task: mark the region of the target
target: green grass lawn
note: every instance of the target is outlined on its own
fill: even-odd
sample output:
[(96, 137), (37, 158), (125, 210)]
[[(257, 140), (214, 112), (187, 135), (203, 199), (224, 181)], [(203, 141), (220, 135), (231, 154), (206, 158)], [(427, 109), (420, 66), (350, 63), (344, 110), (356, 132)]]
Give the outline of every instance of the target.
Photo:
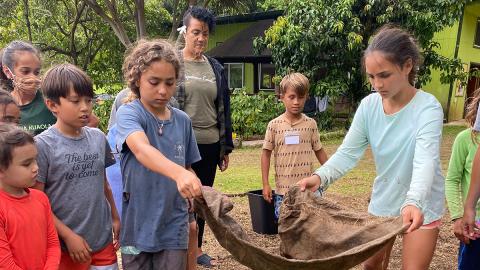
[[(234, 151), (230, 156), (230, 164), (228, 170), (224, 172), (217, 171), (217, 176), (215, 180), (215, 187), (224, 193), (233, 194), (243, 193), (248, 191), (262, 188), (260, 162), (261, 148), (241, 148)], [(364, 156), (356, 167), (339, 181), (329, 188), (329, 192), (352, 196), (359, 195), (366, 195), (370, 192), (372, 183), (375, 176), (375, 167), (370, 149), (367, 149)], [(443, 137), (441, 151), (442, 168), (445, 174), (447, 168), (451, 150), (451, 146), (456, 135), (466, 127), (460, 126), (445, 126), (443, 130)], [(322, 141), (328, 155), (331, 156), (341, 143), (342, 138), (339, 138), (326, 141)], [(274, 187), (273, 174), (273, 166), (270, 167), (270, 180), (272, 187)], [(315, 162), (315, 168), (319, 167), (319, 163)], [(273, 165), (273, 157), (270, 164)], [(311, 159), (316, 159), (313, 155)]]

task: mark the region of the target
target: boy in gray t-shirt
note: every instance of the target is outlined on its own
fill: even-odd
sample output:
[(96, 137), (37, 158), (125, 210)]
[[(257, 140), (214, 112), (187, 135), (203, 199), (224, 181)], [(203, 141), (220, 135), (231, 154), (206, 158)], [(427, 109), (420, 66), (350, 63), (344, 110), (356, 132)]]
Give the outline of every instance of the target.
[[(118, 269), (115, 249), (118, 249), (119, 219), (111, 191), (105, 176), (105, 168), (111, 165), (115, 162), (105, 136), (99, 129), (86, 127), (90, 115), (92, 111), (93, 89), (91, 81), (85, 73), (73, 65), (63, 64), (51, 68), (46, 74), (41, 87), (45, 97), (47, 106), (57, 117), (56, 124), (35, 137), (38, 150), (37, 160), (39, 168), (37, 183), (34, 187), (44, 191), (50, 199), (53, 212), (57, 219), (56, 226), (62, 246), (62, 253), (59, 270), (93, 269), (89, 266), (99, 266), (109, 270)], [(115, 237), (112, 242), (112, 228)]]

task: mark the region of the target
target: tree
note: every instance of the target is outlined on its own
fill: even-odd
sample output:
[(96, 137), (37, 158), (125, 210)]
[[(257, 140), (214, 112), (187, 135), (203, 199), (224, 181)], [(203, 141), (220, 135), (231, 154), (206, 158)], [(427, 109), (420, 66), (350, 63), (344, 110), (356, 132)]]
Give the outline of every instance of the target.
[[(286, 8), (284, 16), (278, 18), (274, 25), (266, 31), (265, 38), (259, 38), (254, 41), (257, 51), (262, 49), (269, 48), (279, 76), (293, 70), (305, 73), (312, 82), (312, 91), (317, 95), (322, 96), (326, 95), (334, 97), (344, 93), (349, 94), (354, 101), (358, 101), (370, 91), (362, 71), (360, 61), (363, 51), (367, 46), (370, 38), (378, 28), (387, 23), (394, 23), (408, 30), (416, 36), (421, 47), (424, 58), (424, 65), (419, 69), (418, 86), (430, 81), (430, 68), (440, 69), (442, 83), (450, 82), (457, 78), (466, 78), (461, 64), (458, 59), (447, 59), (434, 51), (440, 45), (432, 40), (434, 34), (447, 26), (451, 26), (460, 16), (464, 6), (469, 0), (399, 0), (395, 1), (383, 0), (293, 0), (279, 5)], [(269, 8), (279, 2), (274, 0), (268, 0), (266, 4)]]
[[(128, 47), (135, 39), (128, 33), (126, 24), (130, 23), (132, 18), (134, 19), (136, 31), (136, 39), (144, 38), (149, 34), (146, 30), (146, 5), (144, 0), (134, 0), (132, 4), (127, 0), (122, 1), (112, 0), (104, 0), (100, 2), (97, 0), (84, 0), (95, 12), (99, 16), (111, 27), (117, 37), (124, 46)], [(149, 5), (158, 9), (163, 9), (169, 11), (168, 15), (164, 13), (165, 17), (154, 18), (160, 20), (168, 19), (171, 23), (170, 31), (168, 38), (172, 41), (176, 39), (177, 33), (176, 29), (180, 26), (183, 15), (189, 6), (199, 5), (213, 9), (218, 14), (222, 14), (230, 12), (235, 13), (256, 8), (256, 1), (252, 0), (185, 0), (165, 0), (163, 1), (153, 0), (147, 2), (147, 6)]]
[[(108, 28), (104, 27), (82, 0), (63, 1), (59, 0), (24, 0), (11, 7), (11, 13), (7, 20), (15, 21), (15, 27), (16, 33), (10, 37), (13, 39), (21, 39), (30, 41), (35, 45), (44, 53), (46, 53), (53, 62), (66, 60), (86, 70), (97, 54), (104, 46), (108, 39), (99, 37), (107, 36)], [(15, 19), (12, 17), (16, 14), (23, 14)]]
[[(96, 0), (85, 0), (87, 5), (89, 5), (97, 15), (101, 17), (111, 28), (114, 32), (117, 37), (124, 46), (128, 46), (132, 43), (122, 19), (121, 18), (121, 13), (119, 9), (118, 10), (119, 4), (116, 0), (103, 0), (104, 7)], [(128, 11), (130, 17), (134, 19), (136, 28), (136, 33), (137, 39), (145, 37), (146, 32), (145, 29), (145, 4), (143, 0), (135, 0), (132, 7), (129, 2), (125, 0), (123, 3)]]
[[(46, 67), (51, 63), (55, 63), (67, 61), (77, 65), (89, 73), (97, 85), (116, 83), (121, 82), (121, 68), (125, 47), (112, 32), (111, 28), (87, 4), (85, 0), (26, 0), (18, 1), (0, 0), (0, 6), (3, 12), (0, 22), (0, 48), (15, 39), (28, 40), (38, 47), (46, 57), (43, 57)], [(146, 3), (144, 15), (147, 22), (142, 32), (149, 33), (153, 36), (165, 35), (170, 27), (170, 15), (166, 9), (158, 7), (164, 2), (158, 0), (153, 0)], [(135, 24), (133, 16), (126, 6), (122, 4), (116, 8), (119, 17), (123, 22), (124, 29), (128, 36), (134, 36), (137, 30)]]

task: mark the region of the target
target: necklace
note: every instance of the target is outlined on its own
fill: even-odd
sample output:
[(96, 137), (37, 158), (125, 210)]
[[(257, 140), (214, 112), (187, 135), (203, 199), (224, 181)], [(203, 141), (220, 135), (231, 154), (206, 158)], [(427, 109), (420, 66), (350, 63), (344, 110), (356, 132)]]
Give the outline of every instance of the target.
[(156, 117), (153, 113), (149, 111), (145, 108), (146, 111), (154, 118), (157, 125), (157, 132), (159, 136), (162, 136), (163, 134), (163, 128), (164, 126), (166, 121), (169, 121), (167, 120), (161, 120)]
[[(161, 136), (163, 135), (163, 131), (164, 121), (163, 119), (158, 129), (158, 133), (160, 137)], [(157, 125), (158, 123), (158, 118), (157, 120)]]

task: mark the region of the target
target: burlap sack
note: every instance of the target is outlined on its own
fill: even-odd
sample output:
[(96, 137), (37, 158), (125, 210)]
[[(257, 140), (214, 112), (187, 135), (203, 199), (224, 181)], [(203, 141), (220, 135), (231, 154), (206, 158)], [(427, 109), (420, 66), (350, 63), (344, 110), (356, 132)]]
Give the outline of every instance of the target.
[(348, 269), (364, 261), (403, 231), (401, 218), (377, 218), (367, 214), (356, 213), (345, 210), (332, 202), (315, 196), (312, 192), (301, 192), (299, 187), (293, 187), (285, 196), (281, 207), (278, 232), (281, 240), (280, 251), (284, 257), (302, 260), (320, 259), (328, 261), (329, 269)]
[(301, 192), (296, 188), (292, 189), (285, 198), (286, 201), (281, 210), (279, 231), (282, 242), (280, 246), (282, 252), (286, 257), (270, 253), (263, 249), (255, 246), (248, 240), (248, 236), (242, 228), (228, 213), (233, 207), (231, 201), (224, 195), (208, 187), (202, 187), (203, 199), (196, 199), (194, 205), (195, 210), (207, 223), (221, 246), (231, 253), (238, 262), (255, 270), (301, 270), (312, 269), (327, 270), (348, 269), (360, 263), (380, 249), (403, 230), (401, 220), (382, 219), (376, 223), (371, 219), (347, 212), (322, 199), (315, 198), (311, 192)]

